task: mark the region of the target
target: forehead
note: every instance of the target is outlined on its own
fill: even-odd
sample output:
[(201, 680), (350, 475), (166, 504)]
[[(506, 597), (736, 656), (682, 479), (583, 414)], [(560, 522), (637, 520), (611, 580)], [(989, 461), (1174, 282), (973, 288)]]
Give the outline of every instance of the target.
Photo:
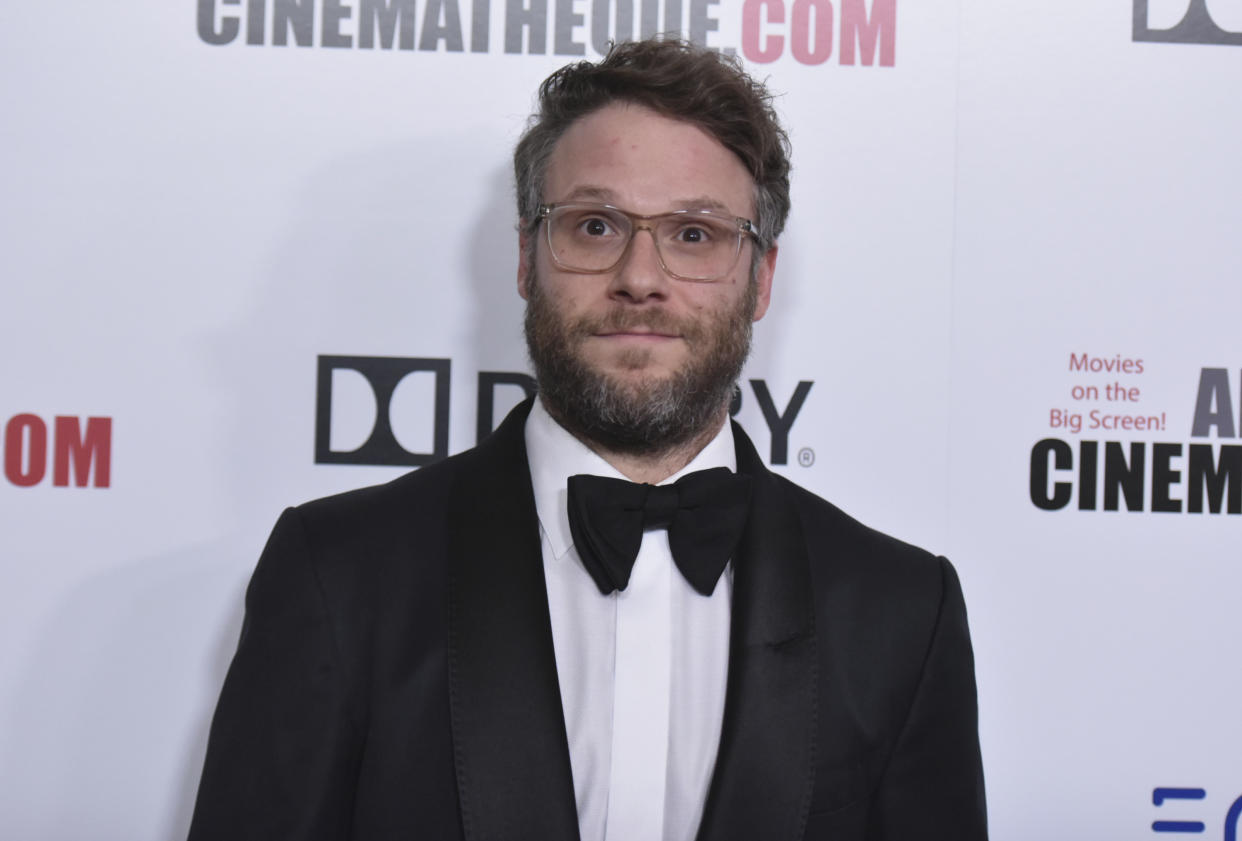
[(552, 151), (545, 179), (544, 201), (557, 202), (577, 200), (606, 202), (640, 214), (658, 213), (674, 209), (714, 209), (753, 219), (753, 180), (739, 158), (713, 137), (694, 124), (665, 117), (637, 104), (612, 104), (578, 120), (569, 127)]

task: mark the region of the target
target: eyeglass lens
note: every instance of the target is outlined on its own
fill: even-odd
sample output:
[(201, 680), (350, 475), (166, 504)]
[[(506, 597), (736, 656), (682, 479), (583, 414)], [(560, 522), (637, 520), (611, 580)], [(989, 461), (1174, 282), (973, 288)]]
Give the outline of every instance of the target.
[(608, 271), (619, 262), (637, 228), (649, 228), (663, 264), (670, 273), (686, 279), (717, 279), (727, 274), (733, 267), (740, 249), (742, 234), (733, 220), (697, 211), (670, 214), (635, 224), (625, 214), (609, 208), (568, 205), (554, 208), (548, 220), (550, 245), (556, 261), (565, 269), (592, 272)]

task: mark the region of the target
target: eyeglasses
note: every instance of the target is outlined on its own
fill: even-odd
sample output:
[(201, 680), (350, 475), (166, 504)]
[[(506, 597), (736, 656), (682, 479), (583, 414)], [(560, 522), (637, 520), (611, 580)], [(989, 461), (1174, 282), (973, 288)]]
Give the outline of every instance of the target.
[(736, 265), (744, 237), (757, 238), (754, 224), (749, 220), (707, 210), (682, 210), (653, 215), (637, 215), (609, 205), (585, 203), (540, 204), (536, 220), (545, 222), (547, 241), (553, 261), (561, 270), (587, 274), (605, 273), (615, 269), (624, 258), (637, 231), (646, 230), (651, 233), (660, 264), (666, 273), (680, 280), (703, 282), (718, 281), (728, 275)]

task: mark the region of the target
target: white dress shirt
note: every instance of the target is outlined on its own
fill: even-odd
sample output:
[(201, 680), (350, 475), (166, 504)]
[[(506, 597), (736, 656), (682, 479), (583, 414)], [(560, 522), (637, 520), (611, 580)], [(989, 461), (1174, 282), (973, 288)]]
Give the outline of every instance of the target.
[[(645, 532), (627, 589), (603, 596), (573, 548), (567, 513), (567, 477), (580, 473), (626, 478), (554, 421), (536, 399), (524, 430), (542, 539), (542, 551), (553, 638), (582, 841), (692, 841), (697, 834), (719, 744), (727, 677), (733, 566), (727, 567), (710, 598), (700, 595), (686, 582), (673, 562), (665, 529)], [(684, 469), (660, 484), (670, 483), (686, 473), (721, 466), (736, 470), (733, 435), (727, 421), (713, 440)]]

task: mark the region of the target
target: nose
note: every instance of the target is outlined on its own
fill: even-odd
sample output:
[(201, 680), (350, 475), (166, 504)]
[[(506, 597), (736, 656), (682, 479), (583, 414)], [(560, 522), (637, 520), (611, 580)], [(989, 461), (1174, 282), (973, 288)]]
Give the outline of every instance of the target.
[(616, 270), (609, 287), (609, 295), (615, 299), (639, 303), (643, 303), (649, 300), (663, 300), (667, 298), (671, 279), (662, 266), (655, 242), (655, 233), (649, 225), (636, 225), (626, 252)]

